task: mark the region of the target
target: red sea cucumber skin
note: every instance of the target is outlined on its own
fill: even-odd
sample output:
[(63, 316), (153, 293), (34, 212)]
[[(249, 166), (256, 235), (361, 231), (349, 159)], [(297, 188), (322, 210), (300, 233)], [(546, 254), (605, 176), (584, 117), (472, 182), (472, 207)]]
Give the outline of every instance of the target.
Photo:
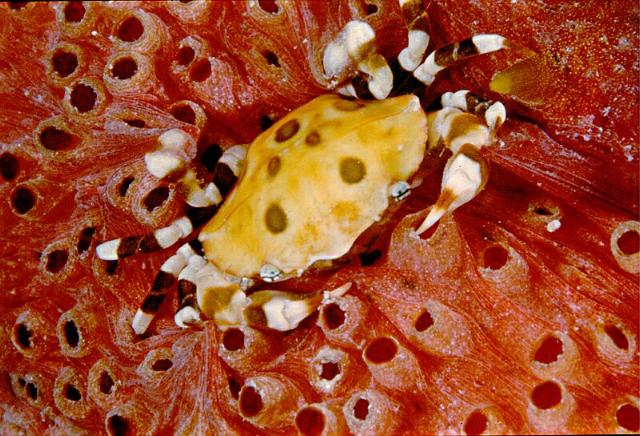
[[(485, 151), (491, 171), (488, 187), (473, 201), (441, 221), (433, 234), (420, 240), (411, 231), (436, 197), (444, 157), (429, 154), (417, 176), (424, 181), (384, 224), (377, 243), (383, 257), (364, 267), (355, 262), (335, 270), (313, 272), (282, 284), (283, 289), (313, 291), (354, 283), (348, 295), (324, 303), (319, 312), (289, 334), (247, 330), (235, 344), (209, 322), (200, 330), (182, 330), (173, 325), (174, 300), (161, 310), (148, 336), (136, 338), (130, 328), (131, 318), (170, 249), (107, 265), (93, 255), (97, 242), (165, 225), (180, 213), (180, 197), (175, 188), (145, 173), (143, 157), (164, 130), (180, 127), (195, 139), (185, 153), (198, 162), (207, 146), (249, 143), (265, 123), (328, 90), (321, 66), (323, 48), (351, 18), (367, 19), (378, 34), (378, 50), (392, 60), (407, 41), (397, 1), (376, 1), (377, 10), (361, 1), (340, 0), (327, 9), (325, 2), (261, 3), (250, 9), (247, 2), (142, 2), (82, 3), (34, 3), (0, 6), (0, 191), (4, 200), (0, 210), (0, 372), (1, 433), (115, 432), (124, 426), (140, 433), (217, 434), (289, 434), (296, 429), (298, 412), (309, 404), (324, 411), (325, 432), (454, 434), (484, 430), (488, 433), (612, 433), (638, 431), (638, 276), (632, 272), (638, 259), (633, 230), (619, 247), (610, 235), (638, 217), (638, 63), (637, 6), (625, 1), (560, 4), (550, 1), (425, 1), (430, 18), (431, 49), (479, 33), (500, 33), (516, 43), (510, 50), (478, 58), (446, 71), (420, 96), (426, 106), (444, 92), (465, 88), (506, 103), (509, 117), (495, 145)], [(280, 403), (265, 403), (275, 414), (266, 420), (242, 418), (237, 398), (248, 382), (280, 387)], [(140, 72), (127, 87), (112, 81), (110, 65), (126, 54), (140, 61)], [(323, 346), (336, 351), (336, 367), (328, 366), (324, 377), (340, 377), (332, 389), (319, 389), (317, 364)], [(136, 16), (148, 32), (136, 42), (117, 39), (123, 21)], [(79, 83), (94, 87), (95, 107), (83, 113), (73, 109), (91, 101), (71, 97)], [(489, 90), (496, 71), (516, 80), (502, 96)], [(77, 67), (63, 78), (58, 72), (71, 65), (52, 62), (59, 50), (76, 56)], [(171, 108), (184, 99), (196, 114), (192, 125)], [(40, 135), (49, 126), (71, 134), (68, 142)], [(195, 58), (181, 66), (177, 51), (189, 43)], [(331, 303), (341, 309), (331, 329), (325, 311)], [(544, 347), (549, 336), (560, 342), (560, 351)], [(268, 51), (277, 57), (278, 67), (264, 55)], [(206, 166), (198, 163), (198, 172), (207, 178)]]

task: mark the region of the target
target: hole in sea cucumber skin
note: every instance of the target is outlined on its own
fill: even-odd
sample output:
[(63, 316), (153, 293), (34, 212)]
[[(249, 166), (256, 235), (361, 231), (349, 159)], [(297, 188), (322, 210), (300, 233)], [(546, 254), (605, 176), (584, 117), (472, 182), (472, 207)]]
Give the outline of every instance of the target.
[(341, 309), (337, 303), (331, 303), (323, 307), (322, 312), (323, 319), (325, 324), (328, 328), (333, 330), (338, 328), (344, 324), (345, 320), (345, 312)]
[(77, 144), (77, 138), (69, 132), (53, 126), (48, 126), (41, 131), (39, 136), (40, 142), (44, 148), (54, 151), (61, 151), (68, 150)]
[(164, 186), (159, 187), (155, 188), (147, 194), (147, 196), (143, 199), (143, 203), (147, 211), (151, 212), (156, 209), (162, 206), (169, 196), (170, 191), (168, 187)]
[(32, 382), (28, 382), (25, 386), (25, 392), (28, 398), (34, 401), (38, 400), (38, 389), (36, 385)]
[(244, 333), (240, 329), (234, 328), (226, 330), (223, 334), (222, 338), (223, 346), (229, 351), (236, 351), (244, 348)]
[(479, 411), (475, 411), (469, 415), (465, 422), (464, 429), (466, 435), (480, 435), (486, 430), (488, 421), (486, 416), (481, 412)]
[(622, 350), (628, 350), (629, 346), (629, 342), (626, 336), (622, 330), (614, 325), (610, 324), (606, 324), (604, 329), (607, 334), (616, 346)]
[(297, 412), (295, 420), (296, 425), (301, 434), (309, 436), (316, 436), (321, 435), (325, 427), (325, 418), (323, 412), (315, 407), (305, 407)]
[(167, 371), (173, 367), (173, 363), (172, 360), (168, 359), (157, 359), (151, 366), (151, 367), (154, 371), (161, 372)]
[(202, 82), (206, 80), (210, 77), (211, 73), (211, 65), (208, 59), (203, 59), (194, 64), (190, 73), (191, 80), (195, 82)]
[(53, 69), (57, 74), (61, 78), (67, 77), (72, 74), (78, 66), (78, 59), (76, 54), (62, 49), (59, 49), (53, 54), (52, 59), (52, 63)]
[(276, 67), (280, 67), (280, 65), (278, 57), (275, 53), (269, 50), (265, 50), (261, 52), (261, 53), (269, 65)]
[(177, 53), (176, 60), (178, 64), (182, 66), (186, 66), (192, 62), (195, 56), (195, 52), (193, 48), (187, 45), (180, 47)]
[(640, 429), (640, 412), (637, 406), (627, 403), (622, 405), (617, 409), (616, 414), (616, 420), (619, 426), (631, 432), (638, 432)]
[(92, 87), (85, 84), (80, 83), (80, 84), (75, 85), (70, 95), (70, 102), (73, 107), (77, 109), (79, 113), (85, 113), (91, 111), (95, 106), (97, 98), (97, 93)]
[(231, 395), (235, 400), (238, 400), (240, 392), (242, 388), (242, 383), (235, 379), (231, 377), (229, 378), (228, 379), (228, 384)]
[(19, 171), (19, 163), (17, 158), (11, 153), (5, 151), (0, 157), (0, 174), (5, 180), (9, 181), (15, 179)]
[(258, 3), (261, 9), (266, 12), (272, 14), (277, 14), (279, 11), (279, 6), (276, 0), (258, 0)]
[(46, 267), (45, 265), (46, 270), (54, 274), (58, 273), (63, 270), (67, 262), (68, 258), (68, 251), (65, 249), (58, 249), (49, 253), (47, 258)]
[(249, 386), (242, 387), (239, 397), (240, 411), (244, 417), (253, 417), (259, 414), (263, 407), (263, 402), (261, 397), (259, 393), (253, 387)]
[(65, 7), (64, 12), (65, 20), (69, 22), (75, 23), (79, 23), (84, 18), (85, 12), (85, 8), (81, 1), (70, 1)]
[(274, 124), (274, 120), (268, 115), (262, 115), (259, 122), (261, 130), (265, 131), (269, 128)]
[(78, 346), (80, 339), (79, 331), (74, 321), (70, 320), (64, 323), (64, 331), (65, 339), (68, 345), (74, 348)]
[(135, 178), (131, 176), (123, 179), (118, 188), (118, 192), (121, 197), (125, 197), (131, 184), (135, 179)]
[(126, 122), (125, 123), (132, 127), (140, 128), (144, 128), (146, 125), (145, 121), (140, 119), (127, 119), (122, 121)]
[(66, 384), (64, 390), (64, 394), (65, 398), (71, 401), (77, 402), (77, 401), (81, 400), (82, 397), (79, 390), (74, 386), (69, 384)]
[(626, 255), (632, 255), (640, 251), (640, 235), (637, 231), (633, 230), (628, 230), (620, 236), (621, 237), (617, 240), (617, 244), (620, 251)]
[(531, 395), (531, 399), (534, 405), (539, 409), (545, 410), (554, 407), (560, 403), (562, 399), (562, 392), (558, 384), (552, 381), (547, 381), (536, 386)]
[(130, 57), (124, 57), (115, 61), (112, 66), (111, 70), (111, 74), (113, 78), (120, 80), (126, 80), (131, 78), (138, 72), (138, 67), (136, 61)]
[(77, 254), (81, 254), (85, 252), (90, 248), (92, 240), (94, 234), (96, 229), (93, 227), (87, 227), (81, 231), (76, 246)]
[(102, 394), (108, 395), (113, 392), (114, 382), (112, 378), (107, 371), (103, 371), (100, 375), (98, 382), (99, 384), (99, 389)]
[(115, 436), (125, 436), (130, 434), (130, 425), (127, 419), (116, 414), (108, 418), (107, 423), (107, 434)]
[(548, 364), (557, 361), (559, 357), (563, 352), (563, 345), (562, 341), (554, 336), (546, 337), (539, 347), (534, 356), (534, 360), (541, 363)]
[(385, 337), (377, 338), (370, 342), (366, 348), (364, 354), (369, 361), (376, 364), (382, 364), (393, 360), (398, 351), (398, 347), (393, 339)]
[(368, 15), (372, 15), (378, 12), (378, 6), (374, 4), (367, 3), (365, 7), (366, 9), (366, 14)]
[(24, 349), (28, 349), (32, 346), (31, 337), (32, 337), (32, 333), (26, 325), (20, 323), (15, 326), (13, 333), (15, 338), (15, 342)]
[(196, 119), (196, 115), (193, 109), (187, 104), (178, 105), (173, 107), (170, 111), (173, 117), (180, 121), (188, 124), (195, 125)]
[(106, 274), (110, 276), (114, 275), (116, 272), (118, 265), (118, 261), (116, 260), (112, 260), (114, 261), (103, 261)]
[(36, 201), (36, 196), (34, 192), (28, 188), (21, 186), (14, 190), (11, 196), (11, 203), (13, 207), (15, 212), (20, 215), (23, 215), (30, 211), (35, 205)]
[(415, 328), (418, 332), (422, 332), (426, 330), (431, 327), (435, 323), (430, 313), (427, 309), (424, 309), (421, 315), (417, 319), (415, 323)]
[(118, 28), (117, 34), (118, 38), (125, 42), (133, 42), (137, 40), (142, 36), (144, 32), (144, 28), (142, 24), (138, 18), (132, 16), (127, 18), (122, 22)]
[(334, 362), (326, 362), (322, 363), (320, 377), (326, 380), (333, 380), (340, 372), (340, 367), (338, 363)]
[(14, 208), (18, 214), (24, 214), (31, 210), (35, 204), (36, 198), (34, 193), (29, 189), (25, 187), (18, 187), (13, 193), (11, 197), (12, 203)]
[(369, 405), (370, 405), (369, 401), (361, 397), (355, 404), (353, 408), (353, 413), (354, 417), (360, 420), (364, 420), (367, 418), (369, 411)]
[(506, 249), (501, 246), (497, 245), (488, 248), (484, 251), (483, 260), (484, 267), (494, 270), (497, 270), (503, 267), (508, 261), (509, 255)]

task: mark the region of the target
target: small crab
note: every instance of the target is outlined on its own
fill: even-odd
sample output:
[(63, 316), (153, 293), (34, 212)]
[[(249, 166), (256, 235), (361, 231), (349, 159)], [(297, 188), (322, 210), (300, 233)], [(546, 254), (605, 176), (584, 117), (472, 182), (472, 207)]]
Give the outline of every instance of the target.
[[(446, 214), (474, 198), (487, 182), (487, 167), (478, 150), (490, 144), (507, 116), (503, 104), (484, 101), (464, 91), (442, 95), (442, 109), (426, 113), (414, 94), (388, 98), (394, 78), (384, 58), (375, 51), (375, 33), (367, 23), (352, 20), (325, 50), (324, 65), (328, 77), (342, 77), (338, 92), (351, 98), (325, 94), (286, 115), (247, 146), (239, 145), (228, 148), (219, 160), (214, 181), (203, 188), (182, 153), (191, 139), (183, 130), (172, 129), (159, 136), (159, 148), (145, 155), (146, 168), (157, 178), (171, 178), (183, 185), (187, 204), (195, 211), (150, 234), (106, 241), (97, 247), (98, 258), (113, 261), (136, 253), (165, 248), (190, 235), (197, 226), (206, 222), (197, 238), (181, 246), (161, 267), (151, 289), (131, 323), (136, 334), (144, 334), (169, 289), (177, 282), (180, 302), (174, 320), (181, 328), (196, 325), (209, 318), (222, 328), (244, 324), (282, 331), (292, 330), (321, 304), (322, 300), (348, 291), (349, 283), (326, 293), (300, 294), (275, 290), (262, 290), (246, 295), (257, 279), (269, 283), (300, 275), (313, 265), (339, 258), (349, 251), (358, 237), (384, 215), (391, 202), (403, 201), (411, 192), (411, 178), (420, 166), (427, 148), (445, 146), (453, 153), (444, 170), (440, 197), (415, 232), (420, 235)], [(413, 7), (415, 2), (401, 1), (409, 29), (409, 46), (399, 54), (400, 65), (428, 86), (440, 70), (470, 56), (496, 51), (507, 46), (506, 40), (499, 35), (480, 35), (436, 50), (423, 60), (429, 38), (424, 25), (424, 13)], [(378, 100), (366, 101), (357, 98), (363, 76), (369, 91)]]

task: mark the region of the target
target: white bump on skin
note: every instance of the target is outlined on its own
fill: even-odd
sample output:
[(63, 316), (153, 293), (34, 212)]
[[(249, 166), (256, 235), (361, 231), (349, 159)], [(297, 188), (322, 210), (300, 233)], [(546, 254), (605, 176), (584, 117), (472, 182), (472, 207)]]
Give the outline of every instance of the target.
[(561, 227), (561, 222), (558, 220), (556, 219), (551, 221), (547, 224), (546, 229), (548, 232), (552, 233), (556, 231)]
[(99, 258), (103, 260), (113, 261), (114, 260), (118, 260), (117, 252), (121, 241), (121, 239), (113, 239), (115, 240), (108, 241), (98, 245), (96, 248), (96, 253)]
[(408, 46), (402, 50), (398, 56), (398, 60), (402, 68), (407, 71), (414, 71), (420, 63), (428, 46), (430, 37), (427, 33), (421, 30), (410, 30), (408, 34)]
[(132, 322), (132, 327), (134, 331), (137, 335), (142, 335), (145, 333), (153, 319), (153, 315), (148, 314), (139, 309), (138, 308)]
[(497, 51), (503, 48), (506, 48), (506, 39), (500, 35), (494, 34), (480, 34), (472, 37), (472, 40), (481, 55), (482, 54)]
[(305, 300), (300, 300), (292, 301), (280, 297), (276, 297), (265, 303), (262, 307), (267, 320), (267, 326), (272, 329), (280, 331), (287, 331), (296, 328), (300, 322), (312, 313), (315, 309), (310, 306)]

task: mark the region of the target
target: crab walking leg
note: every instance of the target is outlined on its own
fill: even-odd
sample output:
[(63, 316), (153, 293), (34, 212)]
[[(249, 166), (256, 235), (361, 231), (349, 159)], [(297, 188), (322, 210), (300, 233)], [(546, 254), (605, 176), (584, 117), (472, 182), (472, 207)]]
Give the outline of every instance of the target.
[(174, 317), (175, 324), (182, 328), (187, 328), (190, 326), (199, 324), (201, 321), (200, 311), (196, 299), (196, 274), (206, 266), (206, 260), (200, 255), (195, 255), (190, 258), (186, 267), (183, 269), (178, 278), (178, 295), (179, 307)]
[[(180, 180), (186, 191), (186, 201), (193, 208), (184, 216), (173, 221), (169, 226), (156, 230), (150, 234), (119, 238), (102, 243), (95, 249), (99, 258), (105, 260), (116, 260), (139, 253), (151, 252), (170, 247), (179, 240), (189, 235), (194, 229), (207, 221), (213, 216), (215, 209), (222, 201), (222, 196), (230, 191), (241, 172), (246, 154), (246, 145), (237, 145), (226, 150), (220, 159), (214, 171), (214, 181), (203, 190), (200, 186), (192, 169), (185, 170)], [(177, 167), (173, 166), (174, 170), (169, 171), (170, 164), (165, 163), (170, 161), (164, 153), (160, 159), (163, 163), (164, 171), (155, 171), (156, 158), (148, 155), (160, 152), (147, 153), (145, 159), (152, 175), (166, 177), (169, 173), (177, 171)]]
[(134, 316), (132, 323), (132, 328), (137, 335), (141, 335), (145, 333), (166, 296), (166, 294), (170, 288), (176, 281), (179, 275), (186, 265), (191, 257), (196, 256), (196, 251), (201, 248), (198, 241), (196, 239), (195, 242), (182, 245), (175, 254), (165, 261), (161, 267), (154, 280), (152, 287)]
[[(363, 21), (353, 20), (348, 22), (334, 40), (327, 44), (323, 56), (323, 65), (326, 75), (331, 79), (336, 78), (347, 69), (355, 67), (366, 79), (368, 90), (376, 99), (385, 99), (391, 91), (393, 86), (393, 74), (385, 58), (376, 51), (375, 32), (369, 24)], [(359, 97), (354, 85), (358, 77), (353, 82), (338, 89), (338, 93)]]
[(509, 47), (509, 42), (504, 37), (494, 34), (480, 34), (456, 43), (450, 44), (442, 47), (429, 54), (425, 61), (414, 71), (414, 76), (419, 80), (426, 85), (430, 85), (434, 80), (437, 73), (446, 68), (453, 65), (457, 62), (474, 56), (497, 51)]
[(404, 70), (412, 72), (419, 66), (423, 59), (429, 43), (430, 37), (428, 33), (428, 15), (424, 9), (422, 0), (399, 0), (403, 16), (408, 28), (408, 46), (402, 50), (398, 56), (398, 60), (400, 65)]
[(489, 128), (493, 139), (500, 128), (506, 119), (506, 109), (502, 103), (483, 99), (467, 90), (462, 90), (455, 92), (447, 92), (442, 95), (441, 100), (442, 107), (453, 107), (469, 113), (484, 117), (485, 122)]
[[(456, 103), (437, 111), (427, 114), (429, 124), (428, 141), (429, 147), (435, 147), (439, 144), (443, 144), (453, 152), (453, 156), (448, 160), (443, 173), (440, 196), (416, 232), (420, 234), (426, 231), (443, 216), (473, 199), (483, 189), (488, 177), (488, 168), (485, 160), (479, 152), (482, 147), (491, 143), (495, 132), (478, 115), (462, 111)], [(507, 115), (503, 105), (497, 103), (491, 106), (493, 112), (490, 116), (494, 128), (501, 126)], [(444, 103), (451, 103), (451, 96), (447, 96)], [(484, 115), (487, 117), (488, 108)]]

